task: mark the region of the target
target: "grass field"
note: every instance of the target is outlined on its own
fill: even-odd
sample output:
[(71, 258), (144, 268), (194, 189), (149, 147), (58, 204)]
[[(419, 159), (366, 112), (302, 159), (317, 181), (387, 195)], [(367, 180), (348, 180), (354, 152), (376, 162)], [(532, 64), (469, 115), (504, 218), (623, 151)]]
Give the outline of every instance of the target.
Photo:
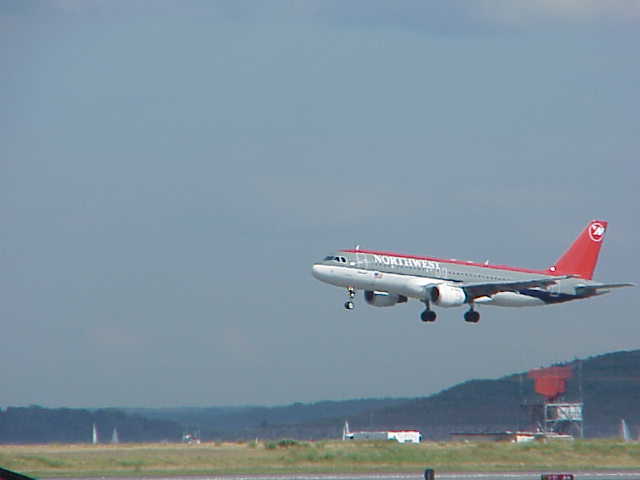
[(71, 445), (58, 445), (0, 446), (0, 466), (38, 477), (84, 476), (94, 477), (176, 475), (273, 474), (296, 473), (414, 472), (421, 472), (427, 467), (442, 471), (510, 471), (563, 469), (574, 470), (625, 469), (640, 470), (640, 443), (624, 443), (606, 440), (520, 444), (494, 443), (436, 443), (428, 442), (418, 445), (401, 445), (394, 442), (342, 442), (338, 441), (300, 442), (296, 441), (207, 444), (195, 445), (169, 444)]

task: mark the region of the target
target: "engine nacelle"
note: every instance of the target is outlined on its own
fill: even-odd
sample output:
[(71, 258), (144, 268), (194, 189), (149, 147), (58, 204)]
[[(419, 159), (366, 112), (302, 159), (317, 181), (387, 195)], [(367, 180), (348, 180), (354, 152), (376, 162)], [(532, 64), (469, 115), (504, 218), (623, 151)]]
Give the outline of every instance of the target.
[(462, 305), (467, 302), (467, 297), (463, 289), (454, 286), (446, 285), (439, 285), (431, 288), (431, 301), (437, 305), (443, 307), (453, 307)]
[(366, 302), (371, 305), (375, 306), (380, 307), (392, 306), (398, 303), (403, 303), (407, 302), (407, 297), (400, 295), (390, 293), (381, 291), (374, 291), (366, 290), (364, 293)]

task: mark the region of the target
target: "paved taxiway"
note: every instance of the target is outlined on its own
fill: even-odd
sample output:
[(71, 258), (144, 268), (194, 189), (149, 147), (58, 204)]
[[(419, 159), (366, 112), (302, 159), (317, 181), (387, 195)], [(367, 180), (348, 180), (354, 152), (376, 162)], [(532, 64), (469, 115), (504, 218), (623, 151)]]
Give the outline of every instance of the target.
[[(577, 472), (568, 471), (539, 472), (487, 473), (480, 472), (450, 473), (441, 473), (435, 472), (435, 480), (540, 480), (542, 473), (573, 473), (575, 480), (640, 480), (640, 470), (636, 471)], [(424, 480), (423, 472), (413, 474), (348, 474), (342, 475), (338, 474), (316, 475), (252, 475), (206, 476), (172, 477), (153, 477), (153, 480)], [(68, 478), (60, 479), (51, 477), (43, 480), (105, 480), (105, 478)], [(150, 480), (146, 477), (118, 477), (118, 480)]]

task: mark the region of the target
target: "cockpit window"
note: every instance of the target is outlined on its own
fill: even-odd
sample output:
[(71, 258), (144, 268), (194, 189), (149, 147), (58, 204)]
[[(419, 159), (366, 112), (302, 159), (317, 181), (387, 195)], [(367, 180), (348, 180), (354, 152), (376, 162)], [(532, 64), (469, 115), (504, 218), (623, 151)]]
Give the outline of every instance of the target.
[(324, 261), (335, 261), (341, 263), (346, 263), (347, 261), (345, 257), (333, 256), (326, 256), (324, 259)]

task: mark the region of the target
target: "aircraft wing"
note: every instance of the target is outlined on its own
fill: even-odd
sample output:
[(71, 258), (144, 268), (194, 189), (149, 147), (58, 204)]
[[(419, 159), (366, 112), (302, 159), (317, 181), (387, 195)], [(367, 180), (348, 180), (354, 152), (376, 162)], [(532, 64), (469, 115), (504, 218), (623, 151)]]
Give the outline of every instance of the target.
[(489, 282), (475, 283), (465, 283), (455, 284), (456, 287), (462, 288), (465, 292), (469, 300), (485, 296), (490, 296), (500, 292), (512, 292), (524, 289), (539, 287), (546, 287), (555, 284), (557, 280), (569, 278), (572, 276), (560, 276), (551, 278), (547, 277), (543, 277), (522, 281)]

